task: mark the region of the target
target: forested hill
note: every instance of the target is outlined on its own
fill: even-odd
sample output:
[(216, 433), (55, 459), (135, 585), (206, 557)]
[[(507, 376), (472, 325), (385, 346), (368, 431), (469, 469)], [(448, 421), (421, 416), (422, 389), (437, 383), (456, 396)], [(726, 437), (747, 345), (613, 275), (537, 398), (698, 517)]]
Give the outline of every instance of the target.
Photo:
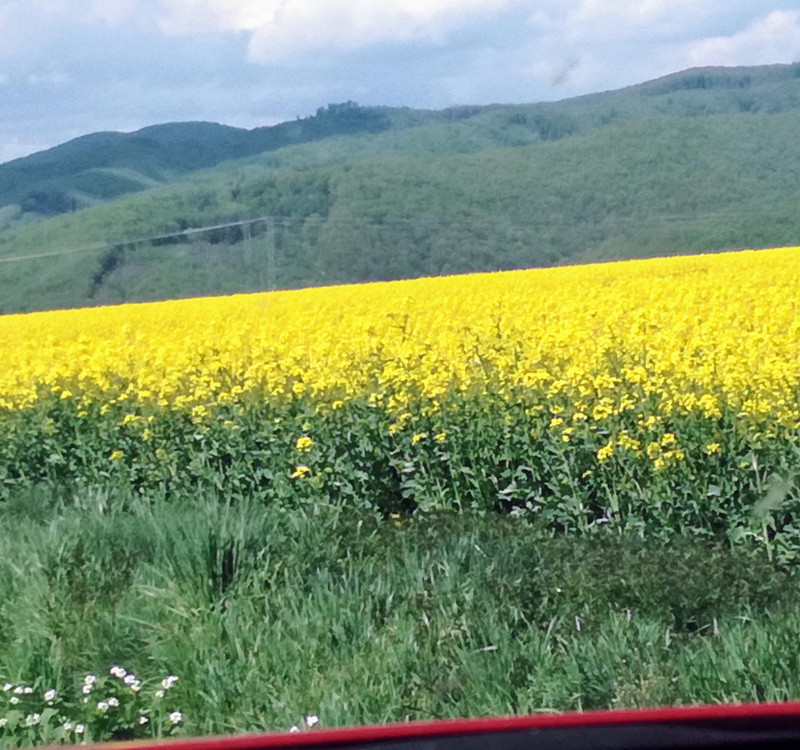
[[(18, 201), (0, 208), (0, 293), (1, 312), (331, 283), (773, 245), (800, 244), (800, 141), (800, 64), (758, 67), (694, 69), (624, 89), (551, 103), (462, 107), (436, 112), (332, 104), (306, 119), (249, 132), (201, 122), (158, 126), (133, 134), (96, 134), (0, 167), (0, 197), (24, 189), (20, 173), (76, 196), (75, 179), (136, 176), (135, 195), (97, 191), (84, 202), (101, 204), (26, 224), (39, 215)], [(211, 225), (218, 228), (197, 233), (191, 229)]]
[(273, 126), (249, 130), (206, 122), (172, 123), (147, 127), (131, 133), (103, 132), (83, 136), (56, 147), (0, 165), (0, 206), (19, 205), (19, 215), (27, 214), (29, 219), (72, 211), (170, 181), (191, 171), (212, 166), (226, 160), (259, 153), (292, 144), (310, 142), (335, 135), (379, 132), (392, 126), (389, 109), (361, 108), (351, 102), (320, 108), (314, 116)]
[[(617, 91), (606, 92), (553, 103), (506, 106), (499, 105), (454, 107), (437, 112), (385, 107), (361, 107), (352, 102), (323, 106), (310, 117), (250, 130), (205, 122), (173, 123), (152, 126), (130, 133), (103, 132), (90, 134), (27, 157), (0, 164), (0, 207), (8, 225), (10, 216), (27, 221), (83, 208), (180, 178), (190, 172), (226, 161), (337, 136), (402, 130), (422, 126), (474, 120), (471, 133), (480, 142), (471, 146), (514, 145), (569, 136), (594, 128), (630, 120), (672, 115), (693, 116), (747, 112), (776, 112), (800, 107), (800, 87), (795, 79), (800, 75), (800, 66), (777, 66), (694, 69)], [(448, 148), (459, 151), (465, 147), (455, 138)]]

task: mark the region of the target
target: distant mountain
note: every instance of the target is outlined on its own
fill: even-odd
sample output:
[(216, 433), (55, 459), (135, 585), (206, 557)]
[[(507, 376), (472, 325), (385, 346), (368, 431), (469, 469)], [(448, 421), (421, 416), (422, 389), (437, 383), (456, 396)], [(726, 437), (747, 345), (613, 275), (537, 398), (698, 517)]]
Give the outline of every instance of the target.
[(377, 108), (361, 108), (349, 102), (319, 109), (314, 116), (273, 126), (248, 130), (207, 122), (172, 123), (147, 127), (131, 133), (101, 132), (80, 137), (50, 149), (0, 165), (0, 206), (19, 205), (18, 215), (27, 214), (29, 219), (73, 211), (167, 182), (194, 170), (210, 167), (223, 161), (342, 134), (379, 132), (390, 127), (390, 119)]
[[(0, 167), (0, 195), (16, 200), (0, 211), (0, 312), (486, 270), (800, 243), (800, 64), (757, 67), (693, 69), (622, 89), (551, 103), (459, 107), (435, 112), (334, 104), (303, 120), (249, 132), (203, 122), (156, 126), (131, 134), (96, 134)], [(23, 225), (21, 220), (62, 209), (53, 198), (59, 189), (69, 197), (99, 204)]]
[(207, 122), (172, 123), (147, 127), (131, 133), (100, 132), (84, 136), (44, 151), (0, 165), (0, 228), (11, 223), (10, 216), (20, 223), (88, 207), (174, 180), (190, 172), (230, 160), (341, 135), (373, 133), (458, 121), (501, 110), (517, 113), (510, 123), (523, 126), (515, 137), (523, 143), (562, 137), (609, 124), (661, 115), (695, 116), (744, 112), (775, 112), (800, 107), (800, 95), (795, 80), (800, 73), (800, 66), (778, 65), (746, 68), (700, 68), (671, 75), (614, 92), (589, 95), (553, 104), (461, 107), (435, 112), (393, 108), (361, 107), (350, 101), (321, 108), (313, 116), (272, 126), (248, 130)]

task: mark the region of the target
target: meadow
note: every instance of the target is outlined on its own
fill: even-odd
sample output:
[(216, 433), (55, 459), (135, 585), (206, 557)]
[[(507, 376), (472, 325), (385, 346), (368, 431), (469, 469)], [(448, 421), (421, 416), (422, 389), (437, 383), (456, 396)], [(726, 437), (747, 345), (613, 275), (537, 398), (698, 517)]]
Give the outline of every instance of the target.
[(0, 696), (0, 743), (9, 744), (277, 729), (346, 723), (724, 700), (780, 700), (800, 696), (798, 685), (797, 494), (800, 255), (797, 248), (777, 249), (15, 315), (0, 316), (0, 678), (8, 704)]

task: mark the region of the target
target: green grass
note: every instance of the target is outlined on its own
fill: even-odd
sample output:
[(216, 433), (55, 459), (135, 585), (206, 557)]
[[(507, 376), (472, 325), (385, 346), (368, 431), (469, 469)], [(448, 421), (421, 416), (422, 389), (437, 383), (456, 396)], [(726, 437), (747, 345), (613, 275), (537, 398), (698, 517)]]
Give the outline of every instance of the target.
[[(231, 505), (212, 495), (166, 499), (154, 495), (131, 498), (121, 489), (56, 495), (45, 487), (14, 494), (0, 509), (0, 681), (35, 686), (30, 702), (54, 687), (65, 705), (80, 706), (80, 687), (86, 673), (104, 674), (117, 663), (149, 681), (141, 700), (154, 707), (153, 685), (168, 673), (180, 676), (169, 706), (184, 713), (179, 731), (193, 735), (287, 729), (315, 713), (325, 726), (419, 719), (717, 701), (781, 700), (800, 697), (800, 592), (793, 574), (775, 569), (767, 558), (675, 536), (669, 544), (603, 530), (582, 538), (547, 535), (515, 517), (445, 513), (395, 520), (312, 501), (290, 510), (244, 498)], [(88, 733), (96, 739), (130, 734), (101, 721), (91, 698)], [(3, 746), (41, 742), (37, 727), (0, 734)]]

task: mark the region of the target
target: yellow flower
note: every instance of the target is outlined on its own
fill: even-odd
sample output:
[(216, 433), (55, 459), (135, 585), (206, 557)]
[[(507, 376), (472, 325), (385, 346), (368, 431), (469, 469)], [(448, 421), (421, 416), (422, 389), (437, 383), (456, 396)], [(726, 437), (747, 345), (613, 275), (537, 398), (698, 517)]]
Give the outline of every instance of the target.
[(109, 457), (109, 460), (117, 462), (117, 461), (121, 461), (124, 457), (124, 451), (117, 449), (112, 452)]
[(415, 445), (428, 437), (428, 433), (423, 432), (421, 433), (417, 433), (412, 436), (412, 445)]
[(199, 404), (192, 408), (191, 414), (193, 422), (198, 423), (202, 422), (209, 414), (209, 412), (205, 405)]
[(302, 478), (309, 474), (311, 470), (308, 466), (304, 465), (298, 465), (295, 470), (290, 476), (291, 479), (297, 479)]
[(598, 450), (597, 457), (599, 461), (603, 462), (612, 456), (614, 451), (613, 444), (609, 442)]
[(706, 454), (710, 456), (710, 455), (717, 454), (721, 453), (721, 444), (714, 442), (706, 445), (705, 450)]
[(297, 439), (296, 444), (296, 450), (299, 452), (306, 452), (310, 451), (314, 447), (314, 443), (313, 439), (307, 436), (302, 436)]
[(649, 459), (654, 461), (660, 459), (661, 455), (661, 445), (656, 442), (650, 442), (646, 448), (646, 454)]
[(447, 437), (447, 431), (443, 431), (438, 433), (434, 436), (434, 440), (437, 442), (441, 443), (445, 441)]

